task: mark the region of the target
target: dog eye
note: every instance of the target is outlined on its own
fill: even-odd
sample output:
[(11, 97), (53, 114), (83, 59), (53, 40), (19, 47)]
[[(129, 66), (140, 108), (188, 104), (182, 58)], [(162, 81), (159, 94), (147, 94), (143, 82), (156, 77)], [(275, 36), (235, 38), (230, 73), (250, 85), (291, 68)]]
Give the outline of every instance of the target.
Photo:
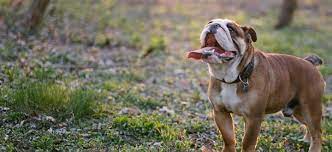
[(210, 21), (206, 24), (209, 24), (213, 22), (214, 21)]
[(231, 27), (227, 26), (228, 30), (232, 33), (234, 32), (234, 29)]

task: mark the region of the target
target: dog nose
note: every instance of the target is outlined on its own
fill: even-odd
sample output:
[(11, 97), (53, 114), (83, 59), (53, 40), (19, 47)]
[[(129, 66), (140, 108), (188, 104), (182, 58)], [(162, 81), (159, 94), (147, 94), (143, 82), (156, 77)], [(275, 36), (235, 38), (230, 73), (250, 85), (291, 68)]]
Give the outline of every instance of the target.
[(211, 33), (215, 34), (216, 33), (218, 28), (221, 28), (221, 26), (217, 23), (210, 25), (209, 29)]

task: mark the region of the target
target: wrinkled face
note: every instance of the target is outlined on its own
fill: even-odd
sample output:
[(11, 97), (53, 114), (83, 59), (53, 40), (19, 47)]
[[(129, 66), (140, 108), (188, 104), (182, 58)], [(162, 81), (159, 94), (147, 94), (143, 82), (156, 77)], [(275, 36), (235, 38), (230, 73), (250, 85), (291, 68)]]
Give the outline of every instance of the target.
[(256, 42), (257, 38), (255, 31), (250, 27), (244, 26), (240, 26), (233, 21), (226, 19), (214, 19), (209, 22), (204, 28), (202, 32), (200, 37), (201, 43), (201, 48), (196, 50), (189, 51), (186, 57), (196, 60), (202, 61), (208, 63), (209, 74), (215, 78), (229, 82), (235, 81), (240, 73), (239, 68), (243, 67), (249, 60), (242, 60), (245, 59), (249, 59), (254, 52), (254, 48), (251, 42)]
[(242, 27), (238, 25), (238, 24), (231, 20), (225, 19), (214, 19), (209, 22), (204, 28), (201, 34), (200, 39), (202, 48), (214, 47), (214, 49), (208, 51), (200, 49), (198, 52), (202, 51), (202, 55), (201, 59), (205, 62), (213, 64), (220, 63), (230, 63), (234, 62), (238, 59), (239, 60), (244, 54), (247, 49), (247, 47), (252, 41), (256, 42), (256, 33), (252, 28), (248, 27)]

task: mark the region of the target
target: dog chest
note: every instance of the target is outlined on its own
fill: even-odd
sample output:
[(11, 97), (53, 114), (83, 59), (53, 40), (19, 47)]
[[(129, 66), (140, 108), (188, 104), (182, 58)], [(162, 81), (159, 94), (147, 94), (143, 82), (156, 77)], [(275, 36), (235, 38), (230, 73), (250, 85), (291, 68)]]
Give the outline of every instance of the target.
[(213, 101), (212, 102), (217, 105), (221, 105), (225, 107), (228, 110), (233, 112), (234, 113), (239, 113), (239, 114), (243, 113), (244, 104), (243, 106), (241, 103), (241, 99), (237, 94), (237, 84), (226, 84), (222, 83), (221, 86), (222, 89), (220, 93), (220, 97)]

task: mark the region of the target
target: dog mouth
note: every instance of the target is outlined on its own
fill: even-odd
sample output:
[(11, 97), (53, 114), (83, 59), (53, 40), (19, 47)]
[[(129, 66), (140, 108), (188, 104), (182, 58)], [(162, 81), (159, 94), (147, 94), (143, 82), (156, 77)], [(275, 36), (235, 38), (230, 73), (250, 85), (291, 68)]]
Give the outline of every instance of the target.
[(214, 55), (216, 56), (224, 62), (224, 63), (229, 62), (235, 58), (237, 54), (237, 51), (230, 51), (223, 48), (217, 41), (212, 33), (208, 33), (205, 40), (205, 45), (201, 47), (201, 49), (190, 51), (187, 55), (188, 58), (190, 58), (198, 60), (202, 59), (206, 59), (210, 56)]

